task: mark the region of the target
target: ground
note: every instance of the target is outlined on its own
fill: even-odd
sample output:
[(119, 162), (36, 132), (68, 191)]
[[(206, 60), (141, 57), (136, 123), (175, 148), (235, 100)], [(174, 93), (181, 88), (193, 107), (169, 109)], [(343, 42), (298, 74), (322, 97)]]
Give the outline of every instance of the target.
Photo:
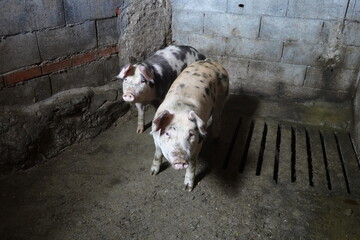
[[(150, 176), (150, 168), (154, 150), (153, 141), (148, 128), (144, 134), (136, 134), (136, 116), (128, 115), (121, 119), (112, 127), (95, 138), (70, 147), (53, 159), (27, 170), (15, 172), (0, 179), (0, 240), (77, 239), (132, 239), (136, 240), (155, 239), (223, 239), (360, 239), (360, 198), (355, 188), (350, 194), (345, 187), (335, 192), (324, 187), (311, 186), (298, 181), (281, 181), (280, 172), (278, 181), (265, 176), (266, 169), (257, 175), (255, 169), (258, 165), (249, 163), (249, 157), (245, 170), (241, 174), (231, 161), (224, 167), (224, 157), (230, 141), (225, 134), (218, 140), (207, 139), (200, 156), (197, 174), (197, 184), (192, 192), (183, 191), (184, 171), (175, 170), (165, 164), (161, 172), (156, 176)], [(232, 110), (228, 110), (225, 122), (229, 123), (233, 117)], [(150, 109), (146, 114), (149, 122), (154, 111)], [(252, 119), (260, 119), (253, 114)]]

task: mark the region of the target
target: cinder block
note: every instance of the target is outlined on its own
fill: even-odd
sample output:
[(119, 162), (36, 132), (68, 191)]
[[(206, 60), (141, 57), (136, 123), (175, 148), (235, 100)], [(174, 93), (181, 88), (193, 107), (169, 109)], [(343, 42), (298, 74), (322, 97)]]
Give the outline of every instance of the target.
[(0, 7), (1, 11), (0, 18), (0, 36), (11, 35), (19, 33), (28, 31), (39, 30), (45, 28), (60, 26), (65, 25), (63, 7), (62, 0), (54, 0), (50, 1), (44, 0), (29, 0), (25, 1), (0, 1)]
[(300, 65), (296, 65), (280, 63), (269, 62), (259, 61), (250, 61), (249, 70), (249, 79), (252, 79), (252, 81), (269, 82), (274, 83), (278, 83), (290, 85), (301, 86), (303, 85), (304, 77), (305, 79), (306, 66)]
[(229, 37), (238, 37), (255, 38), (258, 36), (260, 23), (260, 17), (256, 16), (243, 16), (234, 14), (224, 13), (205, 13), (204, 28), (204, 33), (209, 35), (213, 35)]
[(55, 93), (73, 88), (86, 87), (94, 87), (98, 86), (103, 85), (109, 82), (117, 75), (119, 71), (118, 56), (113, 56), (108, 58), (93, 62), (92, 63), (68, 70), (68, 71), (56, 74), (50, 75), (52, 90), (53, 93)]
[(192, 11), (184, 10), (186, 11), (178, 10), (174, 10), (173, 13), (172, 24), (173, 32), (181, 31), (184, 32), (190, 32), (195, 33), (202, 34), (204, 29), (204, 13), (202, 12), (196, 11)]
[(358, 70), (334, 69), (328, 68), (324, 68), (308, 67), (306, 75), (305, 84), (303, 84), (307, 87), (322, 89), (331, 90), (350, 92), (354, 91), (355, 87), (356, 79), (358, 74)]
[(346, 46), (346, 50), (344, 64), (344, 68), (357, 70), (358, 69), (360, 68), (360, 47), (348, 46), (347, 48)]
[(86, 22), (83, 24), (50, 30), (47, 30), (37, 33), (39, 43), (40, 53), (43, 60), (54, 59), (58, 57), (66, 56), (75, 53), (91, 49), (97, 47), (95, 24), (94, 22)]
[(236, 0), (228, 0), (228, 12), (247, 15), (258, 15), (281, 16), (285, 16), (288, 0), (240, 0), (242, 1)]
[(342, 19), (344, 17), (346, 10), (348, 0), (338, 0), (334, 1), (324, 0), (319, 0), (315, 1), (311, 0), (289, 0), (289, 3), (287, 13), (287, 17), (306, 18), (317, 19), (332, 20)]
[(326, 47), (325, 45), (313, 44), (306, 44), (294, 42), (285, 42), (284, 45), (283, 55), (282, 58), (282, 62), (286, 63), (304, 65), (318, 66), (323, 64), (323, 55), (324, 55), (326, 51)]
[(236, 38), (230, 38), (227, 44), (226, 51), (227, 56), (235, 57), (246, 58), (258, 60), (280, 61), (282, 49), (282, 41), (269, 41), (244, 39), (244, 38), (240, 39)]
[(327, 102), (325, 103), (333, 102), (337, 104), (344, 102), (348, 103), (351, 98), (351, 94), (349, 92), (337, 91), (327, 90), (314, 88), (295, 86), (283, 85), (279, 87), (279, 91), (278, 95), (280, 99), (287, 100), (291, 100), (303, 103), (309, 103), (314, 104), (312, 103)]
[(360, 46), (360, 24), (356, 22), (353, 22), (345, 21), (344, 38), (344, 43), (345, 45), (349, 45)]
[(118, 41), (119, 35), (117, 29), (117, 18), (111, 18), (107, 19), (101, 20), (96, 21), (98, 38), (98, 45), (101, 46), (113, 45), (117, 43)]
[(245, 59), (236, 58), (226, 57), (220, 57), (215, 60), (217, 60), (222, 64), (227, 71), (229, 75), (230, 79), (235, 79), (233, 80), (240, 79), (247, 79), (248, 77), (248, 70), (249, 60)]
[(225, 38), (214, 36), (203, 35), (195, 34), (191, 34), (187, 32), (174, 32), (173, 35), (173, 40), (175, 44), (182, 45), (188, 45), (192, 46), (202, 53), (206, 55), (207, 56), (223, 56), (225, 53)]
[(119, 1), (115, 0), (109, 0), (105, 2), (104, 1), (92, 0), (83, 1), (73, 0), (64, 0), (65, 11), (66, 21), (67, 24), (83, 22), (87, 20), (101, 19), (103, 18), (116, 17), (116, 9), (120, 5)]
[(51, 96), (50, 82), (48, 76), (42, 76), (44, 77), (35, 78), (31, 80), (23, 82), (23, 84), (12, 87), (5, 88), (0, 91), (0, 105), (26, 105), (43, 100)]
[(13, 70), (23, 67), (41, 62), (40, 56), (37, 45), (36, 37), (34, 33), (29, 33), (27, 34), (21, 34), (10, 37), (0, 40), (0, 73), (4, 73)]
[(279, 83), (276, 83), (264, 81), (258, 79), (254, 79), (248, 78), (250, 79), (234, 79), (230, 81), (230, 87), (229, 92), (232, 94), (249, 95), (253, 95), (260, 96), (268, 98), (276, 98), (278, 95), (279, 87)]
[(227, 8), (227, 6), (226, 1), (210, 0), (198, 0), (194, 1), (184, 0), (171, 0), (171, 4), (173, 9), (180, 10), (192, 10), (206, 12), (226, 12)]
[(260, 38), (265, 40), (270, 39), (275, 39), (285, 41), (298, 41), (308, 43), (321, 43), (322, 41), (321, 33), (323, 21), (319, 20), (305, 19), (292, 18), (272, 17), (263, 17), (262, 20), (260, 32)]
[(359, 0), (350, 0), (348, 9), (346, 17), (346, 19), (351, 20), (353, 20), (360, 21), (360, 5), (358, 1)]

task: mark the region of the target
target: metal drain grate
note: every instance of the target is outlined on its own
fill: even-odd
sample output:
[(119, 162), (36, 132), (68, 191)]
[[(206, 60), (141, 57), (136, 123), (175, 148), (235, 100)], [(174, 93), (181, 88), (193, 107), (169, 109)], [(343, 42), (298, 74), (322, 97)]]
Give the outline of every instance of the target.
[(225, 170), (232, 170), (236, 169), (240, 174), (255, 175), (259, 177), (266, 178), (276, 183), (295, 183), (304, 187), (311, 187), (325, 189), (342, 193), (345, 192), (358, 195), (360, 192), (360, 164), (355, 152), (353, 143), (350, 134), (346, 131), (315, 127), (275, 121), (274, 120), (254, 119), (243, 117), (233, 118), (226, 119), (223, 135), (221, 140), (223, 156), (222, 168)]

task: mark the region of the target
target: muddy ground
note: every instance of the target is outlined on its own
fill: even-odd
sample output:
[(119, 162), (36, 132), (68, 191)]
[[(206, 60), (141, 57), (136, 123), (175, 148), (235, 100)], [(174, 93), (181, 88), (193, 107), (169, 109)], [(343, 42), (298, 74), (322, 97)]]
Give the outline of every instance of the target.
[[(183, 190), (184, 171), (177, 171), (164, 164), (163, 169), (157, 176), (150, 176), (150, 168), (154, 150), (153, 141), (148, 128), (144, 134), (136, 134), (136, 118), (132, 115), (128, 115), (121, 119), (112, 127), (95, 138), (70, 147), (53, 159), (30, 169), (3, 176), (0, 180), (0, 239), (5, 240), (75, 239), (79, 240), (120, 239), (134, 240), (157, 239), (223, 239), (360, 239), (360, 199), (358, 195), (340, 191), (331, 191), (325, 188), (318, 188), (290, 181), (276, 183), (273, 179), (258, 176), (248, 166), (248, 171), (239, 173), (237, 168), (229, 167), (224, 170), (224, 149), (229, 141), (225, 135), (218, 141), (207, 139), (201, 153), (197, 175), (197, 185), (191, 193)], [(151, 108), (147, 113), (148, 123), (153, 113)], [(230, 109), (226, 114), (230, 120), (234, 113)]]

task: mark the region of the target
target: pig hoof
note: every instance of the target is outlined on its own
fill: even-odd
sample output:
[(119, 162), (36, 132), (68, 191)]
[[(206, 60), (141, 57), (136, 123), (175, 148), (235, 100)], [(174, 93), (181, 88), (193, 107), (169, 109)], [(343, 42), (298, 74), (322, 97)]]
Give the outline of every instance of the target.
[(138, 135), (139, 134), (143, 133), (143, 128), (138, 128), (137, 131)]
[(151, 172), (150, 172), (152, 176), (153, 174), (153, 176), (158, 174), (160, 169), (160, 167), (154, 166), (151, 167)]
[(186, 184), (184, 188), (184, 190), (188, 190), (190, 193), (193, 189), (193, 186), (189, 184)]

